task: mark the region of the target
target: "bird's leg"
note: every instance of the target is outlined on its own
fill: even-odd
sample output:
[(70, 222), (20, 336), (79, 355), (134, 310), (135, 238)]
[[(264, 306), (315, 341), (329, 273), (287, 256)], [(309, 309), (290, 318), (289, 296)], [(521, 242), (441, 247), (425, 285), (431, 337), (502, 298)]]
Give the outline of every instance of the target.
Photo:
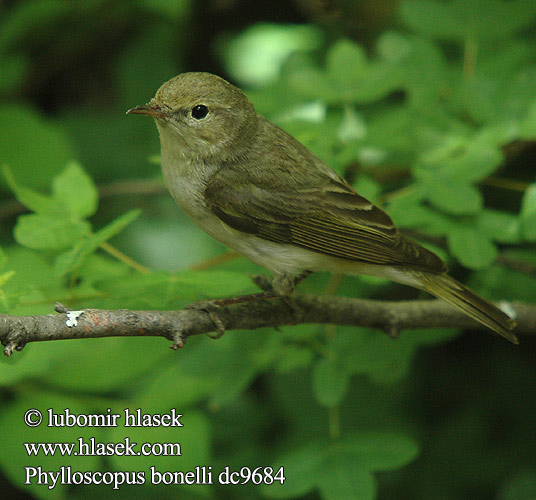
[(225, 333), (225, 326), (217, 312), (219, 308), (240, 303), (277, 297), (273, 291), (269, 292), (262, 292), (246, 295), (221, 299), (215, 299), (198, 301), (187, 305), (183, 308), (198, 310), (206, 312), (214, 324), (216, 331), (215, 335), (208, 334), (209, 338), (218, 339)]
[(261, 274), (252, 276), (252, 281), (265, 292), (275, 292), (276, 296), (287, 296), (291, 295), (298, 284), (310, 275), (313, 271), (304, 271), (296, 276), (285, 274), (281, 274), (273, 278), (271, 278)]
[(251, 279), (256, 286), (265, 292), (273, 292), (272, 281), (273, 283), (273, 278), (263, 274), (258, 274), (254, 275), (250, 275)]
[(304, 271), (296, 276), (285, 274), (277, 275), (271, 282), (271, 288), (273, 292), (278, 297), (289, 307), (295, 319), (295, 322), (299, 322), (303, 317), (304, 313), (302, 309), (292, 297), (292, 293), (297, 285), (311, 274), (312, 274), (312, 271)]
[(279, 275), (272, 279), (262, 275), (256, 275), (251, 278), (263, 292), (233, 297), (194, 302), (185, 306), (185, 309), (190, 309), (201, 310), (207, 313), (214, 324), (216, 328), (217, 334), (208, 336), (215, 339), (220, 338), (225, 332), (225, 326), (217, 313), (218, 308), (236, 304), (259, 300), (279, 298), (287, 304), (295, 316), (299, 319), (304, 315), (301, 309), (290, 296), (294, 290), (295, 286), (311, 274), (311, 271), (305, 271), (297, 276), (293, 276), (286, 274)]

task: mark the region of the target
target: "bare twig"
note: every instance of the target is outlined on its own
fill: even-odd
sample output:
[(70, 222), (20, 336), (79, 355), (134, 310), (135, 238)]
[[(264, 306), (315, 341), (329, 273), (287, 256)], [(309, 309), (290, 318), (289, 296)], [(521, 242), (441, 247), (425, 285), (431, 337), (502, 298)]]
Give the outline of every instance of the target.
[[(378, 328), (393, 336), (404, 330), (420, 328), (440, 328), (449, 327), (483, 329), (480, 325), (447, 304), (438, 300), (390, 302), (347, 298), (343, 297), (306, 295), (296, 294), (293, 298), (301, 313), (297, 319), (295, 311), (285, 301), (277, 299), (263, 300), (221, 307), (216, 313), (227, 330), (243, 329), (247, 330), (301, 323), (331, 324)], [(5, 347), (4, 353), (9, 356), (16, 350), (20, 350), (29, 342), (85, 338), (136, 336), (161, 336), (171, 340), (173, 349), (183, 347), (186, 338), (193, 335), (214, 332), (216, 328), (209, 314), (201, 310), (189, 308), (177, 311), (144, 311), (87, 309), (80, 311), (72, 311), (58, 303), (55, 309), (60, 313), (40, 316), (22, 316), (0, 315), (0, 339)], [(536, 305), (520, 304), (512, 304), (517, 316), (518, 326), (515, 331), (519, 334), (536, 334)]]

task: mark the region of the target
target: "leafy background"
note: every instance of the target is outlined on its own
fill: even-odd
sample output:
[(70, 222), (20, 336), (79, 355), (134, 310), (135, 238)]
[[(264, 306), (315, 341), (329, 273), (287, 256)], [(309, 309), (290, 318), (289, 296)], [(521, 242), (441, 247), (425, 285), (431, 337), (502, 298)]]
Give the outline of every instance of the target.
[[(127, 108), (146, 102), (164, 81), (185, 70), (217, 72), (245, 89), (259, 111), (283, 127), (353, 183), (357, 190), (386, 209), (399, 226), (447, 259), (453, 274), (490, 298), (534, 302), (536, 249), (536, 3), (532, 0), (459, 0), (276, 2), (168, 0), (29, 0), (0, 2), (0, 312), (25, 315), (50, 313), (55, 300), (76, 307), (177, 309), (192, 301), (255, 291), (247, 275), (260, 270), (241, 258), (228, 258), (223, 247), (206, 237), (181, 213), (164, 190), (158, 165), (159, 140), (152, 120), (123, 114)], [(491, 334), (450, 330), (405, 332), (396, 342), (371, 329), (305, 325), (274, 330), (229, 333), (218, 341), (193, 337), (182, 352), (170, 352), (161, 338), (107, 339), (33, 344), (0, 364), (0, 467), (4, 498), (89, 499), (94, 497), (185, 499), (295, 498), (337, 500), (368, 499), (536, 499), (535, 341), (527, 336), (518, 348)], [(211, 465), (216, 472), (229, 467), (285, 466), (285, 486), (126, 486), (115, 492), (107, 486), (24, 486), (24, 465), (53, 470), (68, 464), (76, 470), (189, 470), (198, 465)], [(34, 408), (91, 413), (141, 408), (147, 412), (166, 412), (175, 407), (184, 415), (182, 429), (113, 429), (24, 427), (23, 411)], [(104, 442), (121, 440), (128, 434), (135, 442), (181, 442), (182, 457), (27, 457), (23, 441), (66, 442), (91, 435)], [(373, 278), (330, 278), (319, 273), (299, 287), (306, 292), (377, 298), (412, 298), (419, 292)]]

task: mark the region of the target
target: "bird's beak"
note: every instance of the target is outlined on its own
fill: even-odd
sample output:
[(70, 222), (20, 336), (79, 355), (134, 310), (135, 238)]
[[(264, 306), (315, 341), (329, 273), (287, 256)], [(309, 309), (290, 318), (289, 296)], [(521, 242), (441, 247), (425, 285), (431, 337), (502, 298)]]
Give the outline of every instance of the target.
[(134, 107), (128, 110), (125, 114), (142, 114), (150, 116), (154, 118), (163, 118), (168, 117), (168, 113), (160, 108), (160, 106), (154, 104), (150, 105), (142, 105)]

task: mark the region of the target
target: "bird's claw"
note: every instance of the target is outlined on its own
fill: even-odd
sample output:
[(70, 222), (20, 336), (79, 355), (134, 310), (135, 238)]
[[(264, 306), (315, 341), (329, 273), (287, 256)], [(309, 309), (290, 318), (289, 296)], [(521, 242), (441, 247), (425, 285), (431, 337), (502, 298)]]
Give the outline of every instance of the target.
[(251, 279), (256, 286), (265, 292), (273, 292), (273, 287), (272, 285), (273, 279), (268, 276), (261, 274), (254, 274), (256, 275), (251, 275)]
[(195, 310), (202, 311), (208, 314), (216, 329), (216, 333), (214, 334), (207, 333), (208, 336), (213, 339), (217, 339), (222, 337), (226, 330), (223, 322), (217, 313), (220, 306), (216, 300), (209, 300), (205, 301), (200, 301), (189, 304), (185, 306), (185, 309), (191, 309)]

